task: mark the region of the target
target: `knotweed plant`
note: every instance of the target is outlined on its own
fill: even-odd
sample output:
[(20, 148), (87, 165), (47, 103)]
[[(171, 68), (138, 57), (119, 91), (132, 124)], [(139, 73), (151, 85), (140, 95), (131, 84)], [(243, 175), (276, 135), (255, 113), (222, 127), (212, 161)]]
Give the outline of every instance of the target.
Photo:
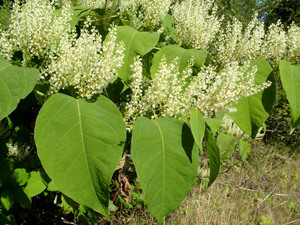
[(220, 28), (223, 17), (218, 18), (217, 13), (218, 8), (214, 0), (185, 0), (180, 3), (178, 2), (173, 6), (172, 10), (172, 14), (173, 18), (176, 23), (177, 35), (178, 40), (177, 41), (179, 45), (186, 44), (192, 46), (193, 48), (200, 49), (200, 48), (204, 49), (208, 48), (208, 46), (214, 39), (216, 35)]
[(42, 58), (48, 55), (51, 55), (53, 51), (55, 51), (58, 41), (63, 34), (71, 32), (71, 28), (68, 22), (71, 18), (72, 12), (69, 4), (64, 5), (60, 16), (54, 13), (55, 9), (54, 2), (39, 0), (32, 0), (24, 2), (19, 0), (16, 0), (13, 6), (10, 17), (10, 22), (8, 28), (2, 31), (0, 35), (0, 54), (10, 61), (16, 51), (22, 51), (23, 55), (23, 63), (26, 64), (34, 57)]
[(88, 30), (91, 25), (91, 21), (87, 20), (84, 27), (81, 31), (79, 38), (78, 38), (73, 34), (66, 34), (62, 36), (59, 45), (59, 51), (52, 57), (49, 65), (45, 71), (45, 75), (41, 78), (49, 79), (50, 87), (52, 94), (60, 90), (70, 86), (74, 86), (79, 96), (90, 99), (95, 94), (99, 94), (103, 92), (103, 89), (107, 87), (109, 83), (113, 82), (118, 76), (117, 71), (122, 65), (124, 57), (124, 43), (116, 43), (116, 27), (112, 27), (109, 34), (104, 42), (102, 44), (102, 37), (93, 26), (89, 32)]
[(183, 119), (189, 116), (190, 111), (193, 107), (200, 111), (207, 117), (212, 116), (214, 112), (221, 111), (233, 111), (232, 103), (244, 96), (249, 96), (259, 92), (268, 87), (271, 83), (267, 82), (260, 85), (255, 84), (254, 79), (257, 69), (256, 67), (250, 68), (249, 62), (242, 67), (236, 62), (228, 63), (221, 72), (216, 72), (214, 67), (204, 67), (197, 76), (192, 76), (192, 61), (182, 73), (179, 72), (177, 58), (168, 65), (164, 56), (161, 60), (158, 71), (155, 75), (155, 78), (149, 84), (145, 91), (143, 85), (142, 66), (139, 57), (137, 57), (132, 67), (133, 72), (131, 84), (132, 93), (131, 100), (126, 106), (125, 111), (125, 120), (129, 124), (141, 115), (146, 115), (150, 114), (152, 119), (162, 116), (168, 116)]
[[(12, 213), (18, 212), (18, 207), (31, 207), (31, 199), (45, 191), (58, 190), (52, 193), (63, 203), (67, 201), (73, 214), (82, 215), (85, 222), (91, 222), (101, 214), (108, 219), (113, 206), (119, 207), (129, 194), (133, 183), (138, 183), (143, 192), (143, 201), (158, 223), (162, 224), (166, 215), (174, 210), (183, 201), (199, 174), (200, 158), (198, 148), (209, 152), (209, 187), (218, 176), (222, 158), (229, 144), (239, 143), (242, 160), (247, 158), (251, 145), (242, 137), (240, 141), (227, 135), (242, 136), (241, 129), (250, 138), (255, 139), (269, 112), (275, 96), (275, 86), (263, 91), (271, 84), (265, 80), (275, 80), (272, 69), (267, 60), (275, 66), (279, 63), (280, 78), (291, 108), (292, 128), (296, 129), (299, 124), (298, 98), (299, 88), (298, 65), (281, 59), (287, 59), (299, 62), (299, 27), (293, 23), (286, 32), (279, 22), (270, 26), (265, 33), (263, 25), (256, 17), (245, 27), (235, 18), (223, 31), (219, 31), (222, 18), (217, 16), (218, 8), (214, 0), (151, 1), (141, 0), (17, 0), (5, 2), (0, 8), (0, 164), (5, 176), (0, 176), (1, 220), (8, 224), (15, 224)], [(211, 124), (221, 123), (220, 116), (225, 115), (221, 129)], [(137, 174), (125, 181), (127, 170)], [(123, 154), (130, 155), (132, 161), (129, 165)], [(75, 217), (76, 223), (81, 224), (82, 216)], [(115, 180), (117, 174), (122, 175), (123, 179)], [(16, 209), (13, 204), (20, 204)]]
[(133, 27), (137, 28), (146, 27), (152, 28), (158, 25), (167, 13), (168, 13), (172, 0), (167, 0), (163, 1), (157, 0), (120, 0), (119, 7), (121, 17), (126, 18), (126, 16), (129, 20), (129, 22)]

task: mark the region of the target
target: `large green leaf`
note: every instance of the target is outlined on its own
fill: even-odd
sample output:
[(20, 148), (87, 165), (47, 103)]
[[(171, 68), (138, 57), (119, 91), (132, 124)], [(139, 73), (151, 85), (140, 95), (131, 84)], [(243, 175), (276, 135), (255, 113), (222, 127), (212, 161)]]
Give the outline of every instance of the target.
[(63, 94), (56, 94), (47, 100), (43, 106), (37, 118), (35, 132), (35, 138), (38, 155), (48, 175), (53, 181), (58, 189), (78, 203), (85, 205), (108, 217), (109, 187), (113, 173), (119, 162), (122, 156), (123, 146), (126, 136), (126, 131), (125, 124), (121, 115), (116, 106), (104, 96), (100, 96), (95, 103), (88, 103), (83, 100), (78, 100)]
[(209, 186), (215, 181), (219, 173), (220, 165), (220, 152), (218, 147), (210, 130), (207, 126), (205, 130), (204, 138), (206, 142), (206, 147), (208, 152), (209, 158), (210, 176), (209, 180), (208, 185)]
[(199, 160), (199, 155), (190, 130), (188, 126), (182, 122), (174, 118), (159, 118), (155, 120), (151, 120), (143, 117), (139, 117), (134, 125), (132, 140), (132, 157), (141, 187), (145, 194), (145, 201), (151, 214), (161, 223), (165, 215), (174, 210), (183, 200), (189, 191), (198, 172)]
[(206, 57), (207, 55), (206, 50), (186, 49), (183, 48), (176, 45), (169, 45), (165, 47), (164, 47), (159, 51), (155, 54), (152, 62), (151, 73), (151, 77), (154, 78), (155, 74), (157, 71), (162, 58), (164, 56), (166, 57), (166, 61), (167, 63), (171, 63), (176, 57), (178, 57), (178, 61), (179, 71), (182, 72), (188, 65), (188, 64), (192, 57), (194, 60), (194, 66), (198, 68), (198, 69), (205, 63)]
[(14, 66), (9, 63), (0, 55), (0, 120), (9, 115), (17, 106), (20, 100), (25, 98), (33, 89), (38, 79), (39, 75), (39, 71), (34, 68), (26, 68), (22, 67)]
[(204, 136), (205, 128), (205, 121), (200, 111), (195, 109), (192, 109), (190, 115), (190, 124), (192, 133), (195, 141), (199, 149), (202, 150), (202, 141)]
[(291, 114), (293, 121), (293, 127), (296, 127), (300, 125), (300, 64), (293, 65), (287, 61), (283, 60), (284, 61), (281, 61), (279, 66), (280, 72), (280, 78), (284, 89), (286, 93), (287, 98), (290, 105), (291, 110)]
[(268, 62), (264, 59), (259, 59), (254, 61), (249, 65), (253, 66), (257, 66), (258, 70), (255, 77), (255, 84), (263, 84), (267, 80), (269, 80), (273, 83), (270, 87), (263, 91), (251, 96), (242, 98), (233, 106), (238, 110), (230, 114), (231, 117), (242, 130), (247, 134), (253, 138), (255, 138), (260, 128), (269, 115), (271, 109), (275, 99), (276, 93), (276, 89), (274, 76), (272, 72), (272, 69)]
[(121, 26), (117, 28), (117, 41), (123, 41), (125, 45), (126, 50), (125, 51), (125, 57), (123, 66), (118, 70), (119, 76), (121, 78), (127, 83), (130, 78), (130, 76), (132, 73), (130, 66), (134, 62), (134, 58), (137, 54), (142, 56), (146, 54), (152, 50), (158, 42), (159, 38), (159, 34), (157, 33), (143, 32), (138, 31), (133, 28), (129, 26)]

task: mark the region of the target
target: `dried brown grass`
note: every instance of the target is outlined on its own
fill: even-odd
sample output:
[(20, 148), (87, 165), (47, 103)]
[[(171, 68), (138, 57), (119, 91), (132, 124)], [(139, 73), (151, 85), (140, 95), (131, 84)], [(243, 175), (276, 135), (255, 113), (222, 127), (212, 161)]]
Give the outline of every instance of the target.
[[(190, 225), (215, 224), (219, 224), (223, 225), (228, 224), (257, 224), (261, 225), (278, 224), (300, 224), (300, 153), (299, 149), (291, 149), (272, 146), (266, 146), (262, 143), (256, 143), (253, 148), (250, 157), (246, 163), (233, 166), (223, 166), (222, 170), (227, 172), (222, 173), (211, 187), (206, 188), (204, 178), (202, 183), (194, 186), (189, 194), (181, 205), (172, 213), (166, 216), (164, 224), (177, 225), (186, 224)], [(141, 210), (126, 212), (122, 215), (114, 215), (111, 224), (156, 224), (155, 220), (145, 208)]]

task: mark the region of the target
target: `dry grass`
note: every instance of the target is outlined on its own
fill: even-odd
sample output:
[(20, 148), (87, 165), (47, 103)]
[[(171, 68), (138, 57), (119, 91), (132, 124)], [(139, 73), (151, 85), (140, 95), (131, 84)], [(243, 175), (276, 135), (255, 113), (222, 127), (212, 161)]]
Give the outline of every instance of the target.
[[(172, 213), (165, 218), (165, 224), (171, 225), (192, 224), (198, 225), (207, 224), (257, 224), (261, 225), (278, 224), (300, 224), (300, 153), (298, 148), (293, 150), (271, 146), (264, 146), (263, 143), (259, 143), (254, 146), (250, 157), (244, 165), (239, 164), (228, 168), (224, 165), (221, 169), (227, 171), (220, 175), (214, 184), (207, 189), (204, 184), (195, 185), (190, 193), (181, 205)], [(114, 215), (110, 224), (156, 224), (154, 219), (147, 210), (142, 209), (138, 211), (124, 212), (123, 215)]]

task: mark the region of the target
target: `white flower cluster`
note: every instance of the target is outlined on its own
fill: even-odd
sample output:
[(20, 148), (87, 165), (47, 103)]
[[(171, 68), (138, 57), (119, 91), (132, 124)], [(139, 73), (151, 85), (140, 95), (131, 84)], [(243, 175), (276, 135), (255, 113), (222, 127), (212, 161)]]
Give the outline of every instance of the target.
[(133, 72), (130, 87), (132, 90), (131, 101), (126, 105), (125, 110), (124, 118), (126, 122), (134, 121), (140, 115), (145, 115), (150, 112), (152, 114), (152, 118), (156, 118), (159, 116), (171, 116), (178, 117), (186, 113), (185, 109), (181, 102), (184, 93), (184, 89), (187, 85), (187, 78), (192, 75), (191, 63), (180, 76), (177, 60), (176, 58), (172, 63), (168, 64), (166, 63), (166, 59), (164, 56), (160, 63), (159, 68), (153, 79), (148, 86), (147, 90), (143, 93), (143, 85), (145, 82), (143, 80), (141, 59), (137, 56), (132, 67)]
[(189, 95), (193, 96), (192, 101), (192, 105), (197, 109), (203, 112), (206, 116), (210, 116), (211, 113), (216, 112), (222, 110), (228, 111), (232, 111), (236, 110), (231, 106), (231, 103), (236, 102), (240, 98), (249, 96), (257, 93), (270, 86), (270, 82), (266, 82), (260, 85), (255, 85), (254, 78), (257, 71), (257, 67), (250, 68), (249, 62), (243, 66), (239, 66), (238, 62), (232, 62), (226, 65), (221, 71), (217, 73), (213, 68), (208, 67), (204, 69), (195, 77), (194, 76), (192, 80), (186, 91)]
[(165, 1), (157, 0), (120, 0), (119, 6), (120, 12), (121, 17), (126, 17), (126, 15), (129, 16), (129, 21), (131, 25), (138, 29), (139, 28), (143, 26), (150, 27), (152, 28), (158, 25), (159, 25), (160, 22), (168, 12), (169, 11), (172, 0), (163, 0)]
[(287, 58), (289, 61), (293, 61), (299, 63), (300, 63), (300, 27), (293, 23), (292, 23), (289, 28), (288, 33), (287, 48), (288, 46), (288, 54)]
[(17, 143), (15, 143), (10, 139), (8, 143), (6, 144), (8, 149), (7, 157), (8, 156), (14, 156), (21, 160), (30, 154), (30, 146), (24, 145), (26, 144), (20, 145)]
[(121, 67), (123, 63), (125, 46), (124, 46), (123, 42), (116, 44), (116, 27), (113, 27), (103, 43), (101, 35), (96, 30), (93, 26), (89, 32), (90, 22), (91, 21), (87, 20), (84, 27), (81, 31), (80, 35), (76, 40), (76, 36), (72, 34), (66, 34), (62, 36), (59, 45), (59, 52), (54, 56), (52, 56), (50, 64), (45, 72), (47, 78), (48, 74), (51, 91), (54, 93), (69, 86), (74, 86), (77, 92), (81, 97), (90, 98), (95, 94), (102, 93), (104, 88), (106, 87), (117, 78), (117, 69)]
[(214, 39), (221, 25), (223, 18), (218, 18), (217, 13), (218, 8), (216, 5), (214, 0), (185, 0), (180, 3), (176, 3), (173, 7), (172, 15), (176, 23), (178, 43), (180, 46), (184, 43), (190, 45), (194, 48), (199, 49), (199, 48), (206, 49), (208, 46)]
[[(50, 89), (52, 94), (69, 86), (74, 86), (80, 97), (90, 98), (97, 93), (101, 93), (106, 86), (117, 78), (117, 69), (122, 65), (124, 57), (124, 43), (116, 44), (116, 28), (112, 28), (105, 41), (102, 44), (102, 39), (94, 27), (91, 28), (91, 23), (88, 18), (78, 38), (74, 29), (71, 28), (69, 22), (72, 15), (72, 9), (68, 0), (61, 2), (55, 1), (33, 0), (24, 1), (16, 0), (11, 11), (10, 23), (7, 29), (2, 31), (0, 35), (0, 54), (10, 61), (16, 51), (23, 51), (23, 64), (29, 63), (34, 56), (44, 61), (39, 69), (41, 70), (40, 79), (50, 83)], [(58, 3), (62, 3), (62, 12), (58, 15), (55, 11)]]
[(285, 32), (283, 27), (279, 20), (276, 24), (270, 25), (265, 33), (264, 24), (257, 19), (257, 15), (255, 15), (250, 23), (245, 27), (243, 27), (242, 23), (235, 18), (234, 17), (233, 21), (228, 23), (225, 29), (221, 31), (217, 38), (216, 47), (218, 52), (217, 56), (220, 63), (224, 65), (232, 61), (236, 61), (243, 63), (244, 61), (253, 60), (261, 57), (267, 59), (273, 66), (277, 66), (281, 59), (299, 62), (300, 58), (300, 28), (296, 25), (294, 23), (289, 27), (288, 32)]
[(209, 67), (204, 69), (196, 76), (192, 76), (192, 61), (184, 71), (180, 74), (176, 58), (172, 63), (168, 64), (163, 56), (158, 71), (146, 90), (143, 91), (142, 65), (139, 58), (136, 58), (132, 67), (133, 69), (132, 81), (130, 86), (133, 92), (131, 100), (125, 107), (124, 119), (129, 124), (133, 122), (140, 115), (150, 114), (154, 118), (161, 116), (167, 116), (176, 117), (182, 119), (188, 117), (192, 106), (206, 115), (204, 116), (211, 116), (211, 113), (219, 111), (233, 111), (232, 103), (244, 96), (249, 96), (261, 91), (269, 86), (270, 82), (266, 82), (261, 85), (256, 85), (254, 81), (254, 77), (257, 71), (256, 67), (251, 69), (249, 65), (239, 66), (237, 62), (229, 64), (218, 73)]
[(63, 7), (61, 15), (54, 15), (55, 7), (53, 2), (42, 0), (31, 0), (24, 2), (19, 0), (15, 0), (10, 17), (10, 23), (8, 28), (0, 33), (0, 54), (10, 61), (16, 51), (22, 51), (24, 56), (24, 64), (28, 63), (34, 56), (39, 57), (49, 54), (55, 50), (58, 41), (62, 34), (70, 32), (72, 31), (68, 22), (70, 20), (72, 12), (70, 6), (67, 5)]
[(287, 36), (283, 26), (279, 20), (276, 24), (272, 24), (268, 27), (268, 31), (266, 35), (265, 36), (264, 41), (262, 45), (262, 51), (261, 56), (266, 59), (274, 66), (278, 65), (279, 62), (286, 57), (287, 51)]
[(263, 43), (263, 39), (265, 34), (264, 31), (264, 24), (259, 22), (256, 15), (254, 16), (252, 21), (248, 25), (244, 32), (242, 23), (235, 18), (233, 18), (233, 21), (228, 23), (225, 29), (221, 31), (217, 38), (218, 40), (216, 44), (218, 52), (218, 58), (224, 66), (232, 61), (237, 61), (241, 62), (244, 61), (253, 60), (257, 58), (261, 53), (261, 47)]

